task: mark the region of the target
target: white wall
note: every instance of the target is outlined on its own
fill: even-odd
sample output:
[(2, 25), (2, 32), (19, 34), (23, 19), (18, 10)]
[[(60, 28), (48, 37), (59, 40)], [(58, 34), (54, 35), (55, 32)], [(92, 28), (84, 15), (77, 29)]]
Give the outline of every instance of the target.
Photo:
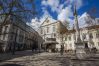
[[(96, 34), (97, 30), (90, 30), (84, 29), (80, 31), (81, 40), (83, 41), (82, 36), (84, 34), (86, 34), (86, 39), (84, 39), (84, 41), (88, 41), (88, 46), (89, 48), (96, 47), (98, 50), (99, 48), (99, 38), (96, 38)], [(70, 50), (70, 49), (75, 50), (75, 44), (74, 43), (75, 41), (73, 37), (74, 35), (74, 33), (72, 33), (68, 34), (66, 36), (66, 33), (64, 38), (67, 37), (71, 36), (71, 40), (70, 41), (68, 37), (66, 42), (66, 40), (64, 40), (66, 45), (64, 46), (66, 46), (65, 49)], [(94, 38), (90, 39), (89, 34), (92, 33), (93, 37)], [(93, 43), (89, 43), (92, 41), (93, 41)], [(71, 44), (73, 45), (70, 45)]]

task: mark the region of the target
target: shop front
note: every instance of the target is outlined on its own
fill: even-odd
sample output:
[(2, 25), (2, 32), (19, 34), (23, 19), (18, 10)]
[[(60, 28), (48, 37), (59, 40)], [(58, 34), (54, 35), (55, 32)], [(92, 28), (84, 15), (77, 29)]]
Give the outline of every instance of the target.
[(56, 43), (57, 45), (58, 43), (55, 38), (48, 38), (43, 44), (46, 51), (49, 52), (56, 52), (57, 51), (56, 47)]

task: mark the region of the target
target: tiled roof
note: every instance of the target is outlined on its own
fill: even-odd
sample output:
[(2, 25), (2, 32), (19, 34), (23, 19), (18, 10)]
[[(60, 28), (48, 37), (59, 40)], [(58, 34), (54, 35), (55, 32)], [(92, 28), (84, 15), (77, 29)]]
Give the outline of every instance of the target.
[(89, 30), (92, 29), (98, 29), (99, 27), (99, 25), (93, 25), (95, 26), (85, 27), (88, 28)]
[[(87, 28), (88, 30), (95, 29), (99, 29), (99, 25), (93, 25), (95, 26), (84, 27)], [(71, 29), (73, 30), (69, 30), (65, 33), (72, 33), (76, 32), (75, 29)], [(80, 28), (81, 31), (83, 28)]]

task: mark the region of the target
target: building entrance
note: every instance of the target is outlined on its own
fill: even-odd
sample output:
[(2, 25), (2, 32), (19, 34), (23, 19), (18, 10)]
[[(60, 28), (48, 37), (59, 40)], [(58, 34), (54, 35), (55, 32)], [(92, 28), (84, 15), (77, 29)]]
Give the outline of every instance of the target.
[(88, 43), (85, 43), (85, 48), (88, 48)]

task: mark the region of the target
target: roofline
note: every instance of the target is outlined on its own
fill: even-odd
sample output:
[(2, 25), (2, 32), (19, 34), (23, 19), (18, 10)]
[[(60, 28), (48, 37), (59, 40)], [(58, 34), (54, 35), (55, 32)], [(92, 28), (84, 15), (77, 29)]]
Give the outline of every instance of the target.
[[(91, 26), (85, 27), (84, 28), (80, 28), (80, 30), (83, 30), (85, 28), (86, 29), (90, 30), (95, 29), (99, 29), (99, 25), (95, 25)], [(68, 33), (72, 33), (76, 32), (75, 29), (71, 29), (73, 30), (68, 30), (67, 34)], [(71, 32), (68, 31), (73, 31)], [(95, 28), (92, 28), (93, 27)]]

